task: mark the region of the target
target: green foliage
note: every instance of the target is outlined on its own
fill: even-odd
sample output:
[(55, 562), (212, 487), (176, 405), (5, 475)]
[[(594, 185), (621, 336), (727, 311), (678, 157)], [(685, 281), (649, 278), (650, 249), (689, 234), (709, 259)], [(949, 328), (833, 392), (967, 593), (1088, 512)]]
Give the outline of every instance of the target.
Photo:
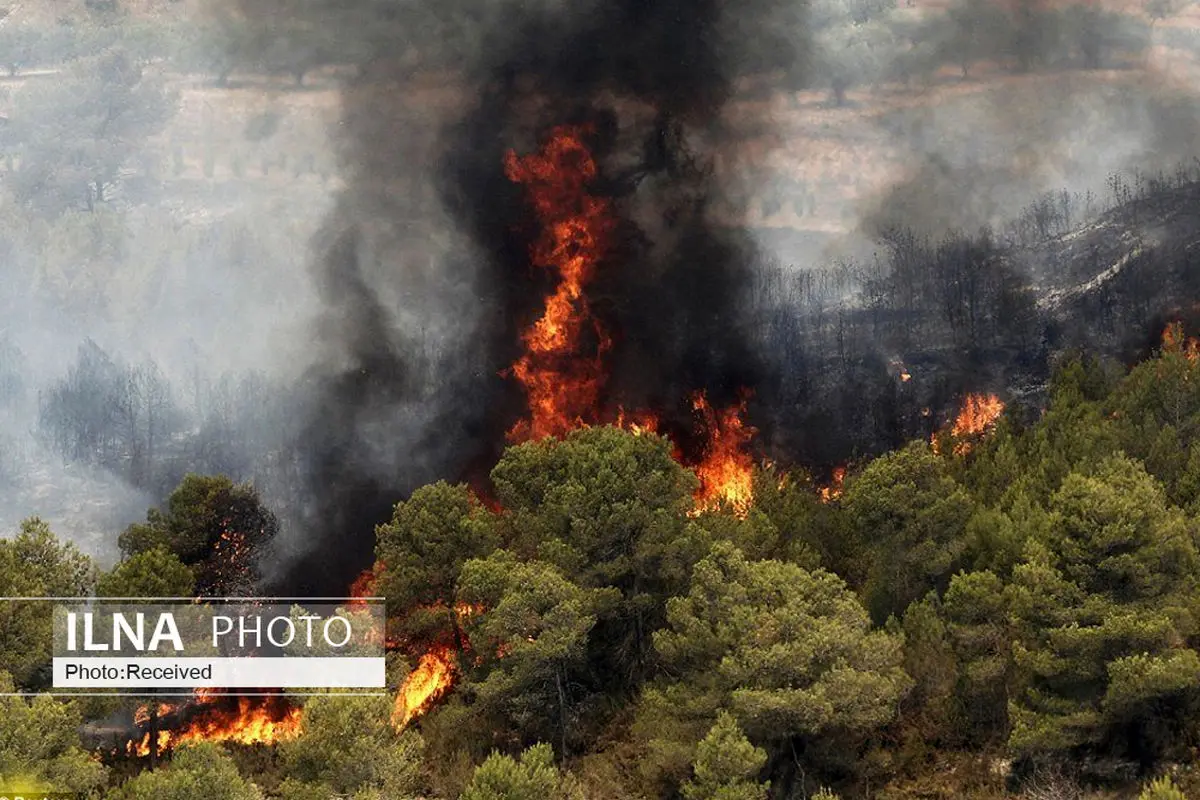
[(365, 789), (379, 789), (386, 797), (399, 799), (418, 795), (422, 785), (422, 762), (423, 742), (415, 732), (409, 731), (397, 735), (390, 725), (391, 703), (387, 697), (332, 695), (310, 697), (304, 708), (304, 729), (299, 737), (281, 742), (278, 747), (280, 763), (289, 781), (286, 788), (288, 796), (296, 798), (315, 796), (322, 789), (326, 795), (347, 795)]
[(734, 717), (726, 712), (721, 712), (710, 731), (698, 745), (693, 779), (684, 784), (682, 792), (686, 800), (765, 800), (769, 786), (754, 780), (766, 763), (767, 753), (760, 748), (754, 747), (745, 736)]
[(468, 631), (472, 645), (480, 651), (482, 679), (473, 685), (481, 712), (505, 719), (526, 738), (556, 738), (565, 752), (570, 745), (575, 721), (579, 679), (586, 663), (588, 635), (596, 623), (598, 614), (618, 603), (619, 593), (614, 589), (583, 589), (564, 577), (556, 567), (542, 562), (520, 562), (510, 553), (501, 549), (486, 559), (469, 561), (464, 567), (459, 583), (459, 600), (484, 611), (468, 617)]
[(202, 797), (218, 800), (262, 800), (261, 792), (239, 774), (233, 761), (218, 745), (210, 743), (186, 744), (175, 751), (169, 765), (156, 770), (143, 772), (105, 796), (110, 800), (191, 800)]
[(1164, 754), (1185, 726), (1200, 695), (1200, 661), (1184, 643), (1196, 633), (1197, 552), (1194, 539), (1179, 512), (1167, 506), (1162, 490), (1138, 463), (1119, 457), (1105, 460), (1092, 476), (1072, 472), (1050, 502), (1054, 520), (1045, 543), (1031, 544), (1024, 562), (1015, 569), (1007, 600), (1020, 635), (1014, 655), (1022, 689), (1012, 702), (1010, 746), (1019, 753), (1064, 751), (1085, 745), (1096, 746), (1120, 732), (1131, 743), (1112, 742), (1118, 752), (1137, 747), (1131, 755)]
[(256, 577), (251, 556), (254, 549), (266, 543), (277, 533), (278, 525), (275, 515), (263, 505), (257, 490), (250, 483), (236, 484), (227, 477), (187, 474), (168, 498), (165, 510), (152, 509), (147, 512), (147, 522), (130, 525), (117, 539), (123, 555), (130, 556), (158, 548), (170, 550), (183, 564), (193, 567), (197, 589), (204, 594), (232, 594), (248, 592)]
[(875, 460), (847, 486), (843, 504), (856, 539), (867, 544), (872, 557), (864, 593), (873, 618), (878, 622), (903, 614), (905, 608), (932, 589), (944, 589), (954, 571), (962, 564), (966, 550), (965, 530), (975, 506), (965, 488), (954, 479), (945, 460), (935, 455), (925, 443), (917, 442)]
[(953, 648), (941, 606), (935, 593), (931, 593), (927, 598), (908, 607), (903, 618), (902, 629), (905, 637), (904, 670), (914, 679), (914, 687), (906, 702), (906, 717), (915, 730), (914, 735), (924, 742), (939, 744), (953, 740), (959, 726), (962, 708), (956, 693), (959, 663)]
[(1200, 482), (1200, 458), (1196, 457), (1200, 426), (1200, 363), (1188, 348), (1182, 331), (1177, 325), (1168, 329), (1163, 346), (1158, 356), (1135, 367), (1109, 398), (1105, 408), (1117, 431), (1122, 449), (1130, 455), (1144, 460), (1147, 469), (1164, 483), (1169, 497), (1179, 505), (1186, 507), (1195, 503)]
[(748, 562), (731, 544), (721, 542), (695, 568), (689, 593), (668, 602), (668, 627), (654, 635), (655, 647), (668, 674), (678, 677), (663, 680), (647, 691), (639, 725), (663, 772), (678, 774), (722, 706), (734, 712), (753, 739), (773, 750), (789, 749), (796, 740), (832, 747), (852, 741), (889, 722), (912, 682), (902, 669), (902, 638), (871, 628), (868, 615), (841, 579), (829, 573), (775, 561)]
[(485, 557), (497, 547), (494, 518), (465, 485), (452, 486), (443, 481), (415, 490), (409, 500), (396, 504), (391, 521), (377, 527), (376, 557), (385, 566), (377, 578), (376, 591), (388, 599), (390, 615), (403, 614), (404, 635), (419, 639), (436, 639), (439, 632), (457, 628), (457, 619), (452, 610), (456, 586), (463, 564), (471, 559)]
[(98, 597), (191, 597), (196, 582), (191, 569), (181, 561), (177, 555), (161, 546), (139, 552), (123, 560), (109, 572), (102, 575), (97, 583), (96, 592)]
[[(746, 536), (739, 542), (731, 538), (749, 558), (780, 558), (811, 568), (822, 566), (841, 575), (851, 574), (861, 554), (855, 550), (855, 541), (843, 531), (843, 518), (833, 505), (821, 501), (818, 489), (807, 474), (799, 470), (784, 474), (773, 467), (755, 469), (753, 487), (754, 503), (750, 519), (755, 528), (765, 529), (770, 537), (757, 553), (747, 546)], [(762, 514), (769, 526), (756, 520)]]
[(1003, 581), (991, 571), (956, 574), (945, 595), (942, 607), (948, 641), (959, 664), (959, 675), (955, 690), (957, 702), (961, 710), (962, 735), (966, 741), (974, 743), (986, 742), (1005, 730), (1007, 719), (1008, 681), (1012, 667), (1011, 643), (1013, 636), (1007, 616)]
[(1146, 784), (1138, 797), (1138, 800), (1187, 800), (1186, 796), (1175, 784), (1169, 776), (1162, 776)]
[[(23, 521), (16, 537), (0, 541), (0, 597), (81, 597), (90, 595), (95, 585), (97, 570), (92, 560), (70, 543), (60, 541), (45, 522), (35, 517)], [(50, 662), (52, 638), (52, 608), (48, 602), (28, 601), (0, 602), (0, 640), (6, 644), (0, 651), (0, 670), (11, 674), (18, 686), (31, 689), (46, 685), (49, 679), (47, 668)]]
[[(75, 702), (61, 702), (47, 695), (39, 695), (31, 701), (21, 697), (0, 697), (0, 785), (7, 790), (88, 792), (105, 784), (104, 768), (80, 747), (79, 731), (82, 721)], [(15, 692), (14, 684), (8, 673), (0, 671), (0, 692)]]
[(552, 748), (547, 744), (537, 744), (527, 749), (516, 759), (504, 754), (494, 753), (477, 768), (470, 783), (461, 795), (459, 800), (582, 800), (583, 795), (576, 780), (568, 774), (564, 774), (555, 766)]
[(130, 162), (142, 142), (159, 131), (174, 113), (177, 100), (160, 82), (144, 77), (141, 66), (125, 52), (112, 50), (71, 66), (67, 80), (39, 83), (18, 94), (12, 111), (11, 137), (18, 145), (20, 169), (11, 176), (13, 193), (19, 202), (54, 216), (70, 209), (93, 210), (104, 199), (104, 185), (116, 183), (122, 168)]
[(567, 578), (585, 589), (617, 589), (622, 601), (598, 618), (606, 643), (602, 673), (621, 686), (645, 672), (651, 632), (661, 625), (666, 599), (685, 590), (690, 568), (707, 550), (708, 540), (700, 526), (691, 525), (688, 517), (698, 480), (671, 457), (670, 443), (655, 435), (635, 435), (609, 426), (574, 431), (562, 440), (548, 439), (509, 448), (490, 475), (505, 512), (503, 520), (510, 549), (524, 558), (541, 560), (556, 565)]

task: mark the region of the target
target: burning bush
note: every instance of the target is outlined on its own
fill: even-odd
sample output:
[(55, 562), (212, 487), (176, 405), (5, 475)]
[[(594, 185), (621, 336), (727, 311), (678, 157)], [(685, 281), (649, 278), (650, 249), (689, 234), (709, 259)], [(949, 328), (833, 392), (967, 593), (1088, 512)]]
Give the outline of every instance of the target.
[(221, 595), (252, 595), (259, 578), (254, 551), (273, 538), (279, 525), (274, 514), (264, 506), (258, 493), (250, 484), (235, 484), (226, 476), (204, 476), (189, 474), (169, 496), (165, 510), (149, 509), (146, 522), (129, 526), (118, 539), (122, 553), (129, 557), (161, 546), (172, 552), (185, 564), (193, 567), (196, 577), (196, 590), (202, 594)]

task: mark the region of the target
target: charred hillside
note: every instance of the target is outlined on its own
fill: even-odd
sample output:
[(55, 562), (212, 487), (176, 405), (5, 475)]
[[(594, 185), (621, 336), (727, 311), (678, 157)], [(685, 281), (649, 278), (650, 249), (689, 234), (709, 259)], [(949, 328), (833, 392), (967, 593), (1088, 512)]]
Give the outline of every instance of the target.
[(1051, 238), (1037, 247), (1024, 250), (1017, 256), (1037, 287), (1038, 305), (1048, 323), (1052, 346), (1096, 349), (1127, 362), (1138, 360), (1157, 344), (1166, 323), (1176, 319), (1193, 328), (1198, 314), (1195, 305), (1200, 292), (1200, 182), (1181, 172), (1173, 177), (1128, 182), (1114, 178), (1110, 185), (1125, 201), (1079, 228)]
[(1063, 194), (1048, 195), (1002, 231), (952, 232), (936, 240), (899, 227), (880, 232), (874, 258), (810, 271), (767, 262), (756, 271), (754, 338), (778, 365), (778, 381), (761, 387), (754, 410), (770, 434), (765, 445), (779, 458), (826, 468), (849, 459), (890, 449), (914, 437), (927, 437), (954, 412), (967, 392), (996, 392), (1033, 412), (1045, 402), (1044, 391), (1054, 359), (1067, 350), (1082, 350), (1129, 364), (1141, 359), (1157, 346), (1167, 321), (1195, 322), (1200, 276), (1196, 261), (1200, 235), (1200, 183), (1193, 172), (1182, 170), (1171, 176), (1111, 178), (1109, 201)]

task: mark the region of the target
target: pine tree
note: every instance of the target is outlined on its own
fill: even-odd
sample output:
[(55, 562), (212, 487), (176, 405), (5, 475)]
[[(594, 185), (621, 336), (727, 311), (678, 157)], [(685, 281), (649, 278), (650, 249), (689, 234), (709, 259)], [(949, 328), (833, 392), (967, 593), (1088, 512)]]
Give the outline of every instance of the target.
[(1019, 755), (1101, 746), (1148, 763), (1178, 740), (1200, 700), (1200, 657), (1185, 644), (1197, 631), (1197, 569), (1200, 559), (1185, 517), (1167, 504), (1162, 488), (1138, 463), (1120, 456), (1104, 461), (1093, 474), (1071, 473), (1049, 502), (1053, 520), (1045, 542), (1030, 541), (1024, 563), (1015, 568), (1006, 596), (1018, 635), (1014, 655), (1020, 692), (1011, 706), (1011, 746)]
[(753, 746), (745, 736), (735, 718), (727, 712), (721, 712), (712, 728), (698, 746), (696, 759), (693, 767), (694, 777), (684, 785), (682, 790), (686, 800), (765, 800), (770, 783), (758, 783), (755, 778), (767, 761), (766, 751)]

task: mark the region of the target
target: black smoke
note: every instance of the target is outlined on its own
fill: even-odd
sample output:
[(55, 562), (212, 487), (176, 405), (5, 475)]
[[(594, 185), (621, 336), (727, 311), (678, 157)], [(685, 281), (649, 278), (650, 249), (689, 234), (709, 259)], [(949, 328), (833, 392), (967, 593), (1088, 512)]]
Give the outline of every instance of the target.
[[(520, 388), (500, 374), (517, 357), (520, 333), (536, 318), (552, 281), (529, 264), (528, 249), (535, 233), (522, 192), (502, 172), (505, 152), (532, 152), (553, 125), (587, 123), (602, 174), (593, 190), (611, 196), (619, 219), (614, 244), (591, 287), (592, 309), (614, 339), (605, 406), (665, 412), (669, 430), (690, 428), (690, 393), (703, 389), (715, 407), (736, 401), (740, 390), (764, 384), (770, 371), (744, 330), (745, 292), (756, 256), (753, 241), (729, 214), (729, 179), (719, 169), (715, 136), (737, 79), (773, 24), (777, 0), (617, 0), (587, 4), (474, 3), (401, 11), (394, 4), (360, 0), (330, 9), (309, 2), (286, 10), (336, 30), (331, 39), (362, 52), (358, 77), (345, 88), (338, 132), (343, 190), (327, 224), (323, 252), (312, 265), (327, 308), (294, 445), (306, 472), (308, 497), (292, 515), (303, 540), (289, 544), (305, 556), (279, 578), (290, 590), (337, 594), (371, 559), (374, 526), (415, 487), (432, 479), (475, 479), (493, 463), (504, 443), (504, 431), (525, 411)], [(244, 0), (243, 11), (253, 24), (278, 15), (279, 7)], [(794, 30), (785, 59), (796, 62), (805, 51), (803, 25)], [(422, 72), (447, 76), (441, 89), (420, 78)]]

